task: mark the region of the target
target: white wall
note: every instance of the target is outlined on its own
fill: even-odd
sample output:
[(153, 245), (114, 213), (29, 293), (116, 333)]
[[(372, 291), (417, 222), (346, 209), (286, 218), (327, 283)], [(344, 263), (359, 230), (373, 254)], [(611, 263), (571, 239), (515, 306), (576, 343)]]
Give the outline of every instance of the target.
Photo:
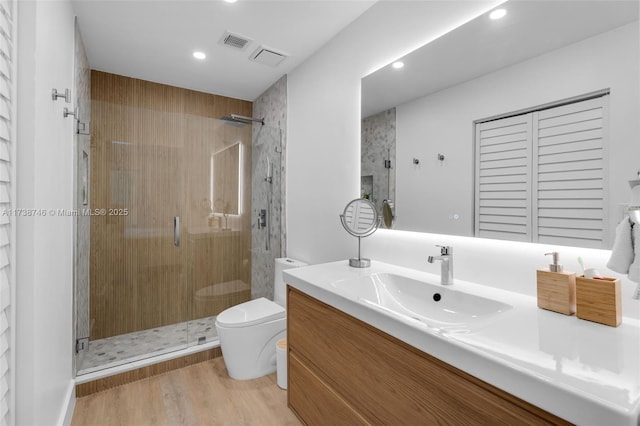
[[(640, 167), (640, 121), (632, 117), (640, 117), (639, 54), (638, 23), (636, 22), (428, 96), (397, 106), (397, 197), (398, 229), (473, 236), (473, 172), (474, 174), (472, 121), (541, 105), (607, 88), (611, 90), (609, 119), (610, 127), (609, 140), (610, 164), (609, 195), (610, 222), (607, 229), (612, 240), (616, 224), (620, 219), (618, 204), (630, 202), (628, 182)], [(413, 157), (422, 158), (421, 166), (415, 167), (410, 164)], [(438, 152), (447, 157), (441, 166), (436, 158)], [(459, 213), (460, 219), (450, 220), (452, 213)]]
[[(341, 227), (338, 216), (348, 201), (359, 194), (360, 78), (445, 31), (472, 18), (498, 2), (448, 2), (423, 1), (419, 2), (378, 2), (317, 53), (289, 75), (288, 86), (289, 103), (287, 176), (288, 256), (312, 263), (340, 260), (355, 255), (356, 243)], [(535, 270), (547, 266), (548, 260), (543, 254), (554, 247), (461, 237), (407, 232), (381, 230), (363, 241), (363, 256), (439, 274), (439, 265), (426, 263), (427, 256), (437, 252), (434, 244), (452, 244), (455, 249), (455, 273), (457, 277), (530, 294), (535, 291)], [(590, 266), (604, 269), (610, 251), (561, 247), (560, 251), (567, 269), (577, 270), (576, 256), (582, 255)], [(623, 312), (625, 316), (640, 316), (640, 304), (629, 299), (633, 285), (625, 281), (623, 285), (624, 297)]]
[[(73, 389), (72, 354), (72, 296), (73, 236), (72, 218), (54, 216), (48, 213), (46, 217), (17, 218), (17, 232), (16, 381), (16, 422), (20, 425), (49, 425), (63, 422)], [(63, 118), (62, 109), (66, 106), (72, 109), (73, 105), (51, 99), (51, 88), (62, 90), (73, 86), (74, 19), (69, 1), (18, 1), (18, 48), (17, 207), (27, 209), (73, 209), (73, 117)]]

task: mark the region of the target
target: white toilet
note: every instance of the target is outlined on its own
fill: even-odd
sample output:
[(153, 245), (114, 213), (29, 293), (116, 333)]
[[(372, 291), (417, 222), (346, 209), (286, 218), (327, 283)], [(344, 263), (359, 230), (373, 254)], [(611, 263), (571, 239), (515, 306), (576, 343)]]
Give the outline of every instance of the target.
[(224, 360), (230, 377), (240, 380), (257, 378), (276, 371), (276, 342), (285, 336), (286, 330), (285, 303), (286, 305), (285, 283), (282, 276), (283, 270), (307, 265), (305, 263), (287, 258), (279, 258), (275, 260), (274, 273), (274, 296), (275, 302), (264, 298), (260, 298), (236, 305), (223, 311), (217, 316), (215, 324), (217, 331)]

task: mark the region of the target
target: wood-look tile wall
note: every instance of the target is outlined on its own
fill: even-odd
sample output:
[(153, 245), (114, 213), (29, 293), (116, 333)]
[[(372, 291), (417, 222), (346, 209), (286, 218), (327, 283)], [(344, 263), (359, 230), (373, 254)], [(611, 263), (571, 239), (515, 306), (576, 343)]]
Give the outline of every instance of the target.
[[(91, 81), (91, 153), (90, 206), (95, 213), (105, 208), (106, 214), (91, 216), (90, 279), (90, 340), (142, 330), (216, 314), (222, 309), (249, 298), (251, 279), (251, 224), (250, 219), (251, 127), (240, 128), (226, 125), (216, 119), (232, 113), (250, 116), (253, 110), (251, 102), (203, 93), (92, 70)], [(218, 231), (211, 227), (211, 154), (244, 140), (244, 215), (227, 218), (227, 223), (234, 231)], [(174, 247), (173, 230), (174, 215), (181, 218), (181, 247)], [(197, 291), (220, 283), (235, 283), (216, 287), (216, 291), (202, 291), (214, 298), (195, 300)], [(225, 225), (222, 217), (216, 224)]]

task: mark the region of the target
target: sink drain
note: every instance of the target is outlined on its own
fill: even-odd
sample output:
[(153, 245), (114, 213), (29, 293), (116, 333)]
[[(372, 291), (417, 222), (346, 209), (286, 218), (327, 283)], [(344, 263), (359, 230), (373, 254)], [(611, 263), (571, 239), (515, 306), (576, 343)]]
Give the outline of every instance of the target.
[(442, 297), (440, 293), (435, 293), (433, 296), (433, 300), (437, 302), (441, 300), (441, 296)]

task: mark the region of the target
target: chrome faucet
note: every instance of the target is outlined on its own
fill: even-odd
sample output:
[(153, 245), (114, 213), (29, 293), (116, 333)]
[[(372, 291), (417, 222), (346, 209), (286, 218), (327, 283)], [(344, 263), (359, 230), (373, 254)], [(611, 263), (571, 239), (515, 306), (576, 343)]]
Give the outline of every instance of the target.
[(442, 262), (441, 265), (441, 285), (453, 285), (453, 263), (452, 246), (444, 246), (436, 245), (441, 248), (441, 256), (429, 256), (427, 260), (429, 263), (433, 263), (434, 260), (438, 260)]

